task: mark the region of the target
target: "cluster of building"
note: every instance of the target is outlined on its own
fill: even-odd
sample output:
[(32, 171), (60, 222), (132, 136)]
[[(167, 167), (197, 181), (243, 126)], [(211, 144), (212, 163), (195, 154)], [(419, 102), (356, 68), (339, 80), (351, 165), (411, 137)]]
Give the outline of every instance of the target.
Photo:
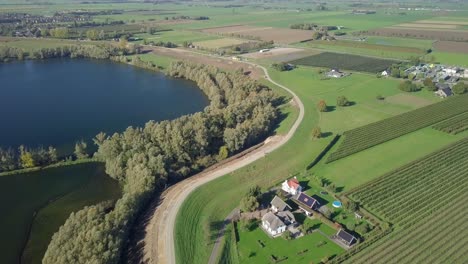
[(351, 74), (340, 71), (338, 68), (333, 68), (328, 72), (327, 71), (326, 76), (330, 78), (340, 78), (345, 77)]
[(91, 16), (87, 15), (81, 15), (65, 13), (60, 13), (58, 12), (51, 16), (36, 15), (24, 13), (6, 13), (0, 14), (0, 24), (4, 23), (25, 24), (37, 24), (54, 23), (77, 22), (91, 21)]
[[(294, 230), (298, 225), (292, 211), (292, 207), (279, 197), (275, 196), (270, 203), (270, 210), (262, 218), (261, 228), (268, 234), (273, 237), (277, 237), (284, 233), (287, 230)], [(281, 190), (284, 191), (306, 216), (312, 216), (321, 206), (318, 200), (301, 191), (304, 190), (296, 178), (291, 178), (293, 179), (286, 180), (282, 183)], [(348, 247), (357, 241), (356, 238), (341, 228), (334, 237), (336, 239), (341, 243)]]
[[(423, 81), (428, 78), (432, 80), (434, 84), (437, 89), (436, 94), (437, 95), (444, 98), (452, 95), (452, 87), (458, 83), (461, 78), (468, 78), (468, 70), (460, 67), (450, 67), (439, 64), (421, 64), (409, 67), (404, 71), (410, 80), (417, 81)], [(391, 74), (390, 70), (382, 71), (382, 76), (387, 76)]]

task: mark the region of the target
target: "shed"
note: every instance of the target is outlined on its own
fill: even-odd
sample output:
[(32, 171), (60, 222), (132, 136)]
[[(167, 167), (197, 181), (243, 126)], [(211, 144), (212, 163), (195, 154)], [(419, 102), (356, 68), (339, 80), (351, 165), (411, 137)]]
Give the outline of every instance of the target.
[(279, 197), (277, 196), (275, 196), (272, 200), (270, 204), (271, 204), (271, 207), (274, 212), (281, 212), (287, 210), (291, 210), (292, 208), (285, 202)]
[(358, 240), (355, 237), (344, 230), (342, 229), (340, 229), (336, 235), (334, 236), (343, 243), (348, 246), (350, 246)]

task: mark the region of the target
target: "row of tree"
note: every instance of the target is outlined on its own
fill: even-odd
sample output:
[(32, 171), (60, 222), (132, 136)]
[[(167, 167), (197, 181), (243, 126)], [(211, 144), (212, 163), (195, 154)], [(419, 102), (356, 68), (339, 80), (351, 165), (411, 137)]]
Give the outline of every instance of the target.
[(0, 172), (10, 171), (23, 168), (30, 168), (38, 166), (43, 166), (55, 163), (58, 161), (57, 150), (53, 147), (48, 147), (47, 149), (43, 147), (33, 148), (28, 148), (22, 145), (16, 150), (11, 148), (4, 149), (0, 148)]
[(128, 230), (140, 210), (147, 202), (154, 190), (161, 188), (168, 182), (172, 182), (189, 176), (226, 157), (262, 140), (269, 132), (275, 123), (277, 115), (275, 104), (277, 98), (269, 89), (245, 76), (241, 72), (231, 73), (223, 72), (211, 66), (197, 65), (185, 62), (171, 63), (168, 74), (172, 76), (195, 81), (212, 102), (203, 112), (184, 116), (171, 121), (149, 122), (143, 127), (137, 128), (130, 127), (122, 133), (116, 133), (109, 137), (101, 132), (94, 141), (99, 147), (96, 156), (106, 163), (106, 172), (123, 185), (123, 197), (116, 202), (115, 206), (104, 204), (88, 207), (72, 215), (53, 237), (42, 263), (118, 263), (121, 251), (128, 236)]
[(4, 46), (0, 47), (0, 62), (12, 60), (22, 60), (27, 58), (32, 59), (64, 58), (84, 58), (107, 59), (116, 56), (135, 54), (140, 53), (141, 49), (139, 45), (131, 45), (124, 42), (119, 45), (102, 44), (96, 45), (74, 45), (51, 48), (47, 48), (35, 49), (30, 51), (26, 51), (20, 48)]

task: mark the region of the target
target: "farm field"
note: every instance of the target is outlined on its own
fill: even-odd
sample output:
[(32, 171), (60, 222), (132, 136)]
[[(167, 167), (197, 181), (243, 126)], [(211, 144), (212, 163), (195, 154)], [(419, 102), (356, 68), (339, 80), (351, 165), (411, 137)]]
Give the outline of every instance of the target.
[(462, 95), (454, 98), (451, 98), (442, 102), (424, 107), (407, 113), (351, 130), (344, 132), (343, 135), (344, 140), (340, 144), (338, 148), (327, 158), (327, 163), (331, 162), (385, 142), (399, 137), (406, 134), (431, 125), (462, 113), (468, 111), (468, 95)]
[(233, 46), (235, 45), (239, 45), (248, 42), (245, 40), (243, 40), (231, 38), (220, 38), (222, 39), (209, 40), (194, 42), (193, 45), (209, 49), (215, 49)]
[(195, 31), (173, 30), (167, 31), (159, 31), (151, 35), (146, 33), (142, 34), (138, 34), (135, 36), (143, 39), (147, 39), (149, 41), (160, 42), (158, 41), (167, 42), (171, 42), (176, 44), (181, 45), (185, 42), (195, 42), (202, 41), (213, 40), (221, 38), (221, 37), (215, 35), (211, 35), (205, 34)]
[(434, 41), (430, 40), (416, 39), (407, 38), (389, 37), (384, 37), (368, 36), (365, 43), (380, 45), (394, 46), (403, 47), (410, 47), (422, 49), (426, 50), (431, 48)]
[(244, 37), (249, 38), (260, 39), (264, 41), (270, 41), (272, 40), (276, 43), (293, 43), (308, 40), (312, 38), (312, 32), (303, 30), (287, 29), (267, 27), (258, 27), (242, 25), (235, 25), (233, 26), (219, 27), (202, 29), (201, 32), (214, 34), (218, 34), (226, 36)]
[(437, 51), (447, 52), (454, 53), (458, 53), (467, 54), (468, 52), (468, 43), (464, 42), (443, 41), (442, 41), (438, 41), (434, 43), (434, 49)]
[(468, 112), (463, 113), (452, 118), (439, 123), (433, 126), (434, 129), (442, 131), (448, 133), (453, 134), (457, 134), (462, 132), (466, 130), (468, 130)]
[(319, 54), (296, 60), (289, 62), (296, 65), (301, 65), (318, 67), (335, 68), (343, 69), (347, 70), (368, 72), (373, 73), (377, 73), (382, 71), (388, 68), (392, 64), (397, 61), (391, 60), (381, 59), (361, 56), (328, 52), (324, 52)]
[(352, 191), (348, 195), (353, 199), (358, 201), (365, 207), (396, 224), (396, 231), (385, 237), (348, 260), (349, 263), (438, 263), (447, 261), (451, 263), (462, 263), (466, 256), (465, 246), (468, 226), (464, 218), (467, 208), (466, 186), (468, 183), (465, 179), (468, 163), (468, 137), (416, 161), (410, 163)]
[(423, 29), (420, 28), (416, 29), (405, 28), (391, 27), (386, 28), (382, 28), (368, 31), (368, 33), (375, 36), (396, 37), (404, 37), (422, 39), (440, 40), (449, 41), (468, 41), (468, 31), (462, 30), (447, 29), (443, 30)]
[(403, 59), (407, 59), (413, 56), (420, 56), (425, 54), (426, 50), (418, 48), (412, 47), (406, 47), (386, 45), (374, 44), (370, 44), (365, 42), (353, 41), (349, 41), (345, 40), (343, 41), (340, 40), (336, 41), (312, 41), (305, 43), (301, 43), (297, 46), (302, 46), (315, 48), (346, 53), (353, 54), (368, 56), (373, 56), (386, 58)]
[(460, 53), (455, 53), (443, 52), (435, 51), (425, 57), (426, 59), (430, 59), (433, 57), (436, 62), (448, 65), (457, 66), (468, 67), (468, 54)]

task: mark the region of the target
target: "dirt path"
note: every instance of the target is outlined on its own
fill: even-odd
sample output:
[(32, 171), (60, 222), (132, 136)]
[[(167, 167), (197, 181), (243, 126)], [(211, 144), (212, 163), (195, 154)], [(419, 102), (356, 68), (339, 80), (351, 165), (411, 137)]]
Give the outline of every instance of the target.
[(282, 146), (290, 140), (303, 120), (304, 116), (304, 106), (297, 95), (288, 88), (272, 80), (264, 67), (251, 63), (247, 63), (252, 66), (263, 71), (267, 80), (289, 92), (300, 111), (297, 119), (287, 134), (281, 137), (268, 138), (262, 146), (242, 156), (213, 169), (209, 169), (176, 184), (164, 191), (160, 196), (158, 200), (153, 202), (150, 209), (148, 211), (152, 214), (147, 216), (147, 223), (144, 232), (144, 239), (138, 243), (140, 248), (140, 252), (139, 263), (151, 263), (172, 264), (176, 263), (174, 240), (174, 230), (177, 214), (182, 204), (189, 194), (201, 185), (241, 168), (261, 158)]

